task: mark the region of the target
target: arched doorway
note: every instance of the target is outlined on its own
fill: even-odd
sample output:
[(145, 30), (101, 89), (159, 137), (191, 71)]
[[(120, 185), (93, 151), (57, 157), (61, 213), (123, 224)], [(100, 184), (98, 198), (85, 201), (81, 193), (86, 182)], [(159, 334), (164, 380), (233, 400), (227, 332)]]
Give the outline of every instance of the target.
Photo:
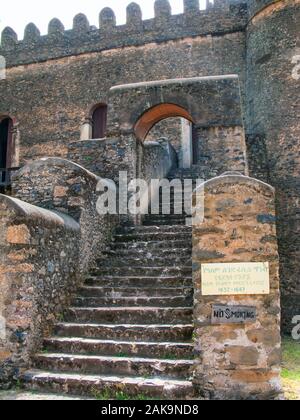
[(178, 166), (184, 168), (190, 168), (196, 159), (195, 153), (195, 131), (193, 128), (193, 120), (189, 113), (184, 108), (174, 104), (168, 103), (163, 103), (153, 107), (145, 112), (139, 119), (135, 125), (134, 130), (136, 136), (140, 141), (144, 142), (156, 140), (163, 137), (167, 139), (176, 151), (178, 158)]
[(98, 104), (92, 111), (92, 139), (100, 139), (105, 137), (107, 128), (107, 105), (105, 104)]
[(10, 176), (9, 169), (11, 169), (12, 159), (12, 135), (13, 123), (11, 118), (7, 117), (2, 117), (0, 120), (0, 186), (4, 187), (10, 184)]

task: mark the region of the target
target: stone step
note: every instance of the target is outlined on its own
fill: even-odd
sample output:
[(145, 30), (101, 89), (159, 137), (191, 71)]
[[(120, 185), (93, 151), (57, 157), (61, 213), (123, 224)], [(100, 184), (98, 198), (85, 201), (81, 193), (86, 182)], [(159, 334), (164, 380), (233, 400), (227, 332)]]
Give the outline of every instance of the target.
[(131, 256), (117, 257), (119, 258), (114, 257), (104, 258), (96, 260), (97, 270), (101, 270), (105, 267), (109, 267), (113, 270), (116, 266), (118, 268), (125, 267), (131, 267), (131, 268), (144, 266), (149, 267), (163, 267), (167, 266), (171, 267), (176, 266), (184, 266), (188, 265), (192, 266), (192, 256), (180, 256), (180, 254), (176, 256), (169, 255), (171, 256), (160, 257), (155, 255), (154, 256), (146, 255), (145, 257), (137, 255), (135, 257)]
[(34, 370), (26, 372), (23, 377), (23, 382), (27, 388), (35, 391), (54, 392), (62, 392), (71, 395), (88, 395), (98, 399), (104, 398), (105, 399), (118, 399), (118, 395), (124, 395), (135, 398), (139, 396), (147, 398), (153, 398), (170, 400), (183, 399), (192, 399), (194, 395), (194, 391), (192, 382), (184, 380), (163, 380), (158, 378), (148, 379), (139, 377), (131, 378), (112, 376), (96, 376), (77, 374), (56, 373)]
[(110, 245), (111, 249), (123, 249), (123, 250), (127, 249), (136, 250), (134, 249), (140, 250), (145, 249), (149, 250), (156, 249), (172, 248), (175, 250), (179, 250), (182, 248), (188, 248), (192, 249), (192, 240), (189, 238), (184, 238), (186, 239), (168, 241), (168, 240), (145, 241), (127, 242), (123, 242), (119, 241)]
[(49, 370), (53, 372), (68, 372), (84, 374), (134, 376), (142, 377), (146, 376), (177, 379), (189, 379), (191, 375), (194, 362), (193, 360), (180, 360), (152, 359), (132, 357), (93, 356), (69, 354), (57, 353), (49, 353), (44, 354), (37, 354), (34, 358), (34, 364), (36, 368), (43, 370)]
[(165, 203), (161, 203), (158, 208), (157, 214), (154, 213), (154, 211), (150, 212), (149, 217), (158, 215), (173, 216), (184, 216), (186, 215), (186, 211), (190, 212), (191, 204), (190, 200), (187, 202), (181, 202), (176, 202), (172, 204), (169, 207), (169, 205)]
[(191, 307), (173, 308), (145, 307), (128, 308), (124, 307), (89, 308), (76, 308), (72, 307), (64, 312), (64, 320), (67, 322), (75, 322), (90, 323), (88, 322), (113, 324), (120, 323), (133, 324), (144, 323), (148, 324), (159, 323), (167, 324), (190, 323), (193, 318), (193, 311)]
[(174, 288), (170, 287), (153, 288), (152, 284), (151, 287), (139, 287), (141, 288), (133, 287), (97, 287), (85, 286), (80, 288), (78, 292), (79, 297), (92, 297), (111, 298), (134, 297), (159, 297), (157, 296), (166, 297), (174, 297), (178, 296), (193, 298), (193, 288), (181, 287)]
[(165, 324), (167, 325), (159, 324), (118, 324), (114, 325), (100, 324), (60, 323), (55, 326), (55, 334), (60, 337), (72, 337), (92, 338), (102, 340), (104, 340), (108, 338), (112, 340), (134, 341), (135, 343), (144, 341), (167, 342), (178, 342), (189, 341), (191, 340), (194, 328), (192, 324)]
[(186, 232), (190, 234), (192, 234), (192, 230), (190, 227), (182, 226), (155, 226), (151, 227), (143, 226), (137, 226), (135, 227), (124, 227), (118, 228), (116, 233), (118, 234), (122, 234), (141, 233), (179, 233)]
[(192, 253), (191, 248), (181, 248), (175, 250), (171, 248), (163, 249), (152, 249), (150, 250), (146, 248), (142, 248), (140, 249), (123, 249), (111, 250), (104, 252), (108, 257), (121, 258), (127, 257), (131, 258), (136, 257), (147, 257), (151, 258), (158, 257), (170, 257), (168, 256), (176, 257), (181, 256), (187, 257), (191, 257)]
[(170, 221), (160, 220), (154, 220), (148, 219), (150, 220), (146, 220), (142, 223), (146, 226), (154, 226), (161, 225), (167, 224), (165, 225), (174, 224), (174, 226), (185, 225), (186, 223), (186, 219), (184, 218), (180, 219), (182, 220), (175, 221), (174, 219), (174, 221), (170, 223)]
[(180, 219), (186, 216), (184, 215), (186, 214), (178, 214), (180, 215), (174, 214), (162, 214), (158, 213), (160, 214), (149, 214), (144, 216), (144, 220), (151, 219), (156, 219), (154, 218), (168, 220), (171, 222), (173, 220)]
[(72, 306), (77, 307), (88, 307), (92, 308), (103, 307), (144, 307), (185, 307), (192, 306), (193, 302), (192, 297), (179, 296), (169, 297), (154, 297), (149, 293), (149, 297), (119, 297), (121, 298), (113, 297), (76, 297), (73, 301)]
[(74, 338), (69, 337), (65, 338), (57, 337), (54, 337), (44, 340), (44, 348), (51, 353), (61, 353), (93, 355), (125, 357), (153, 358), (168, 359), (172, 358), (185, 359), (193, 359), (194, 353), (194, 343), (150, 342), (142, 342), (138, 343), (134, 341), (129, 342), (127, 341), (101, 340), (94, 339)]
[(180, 180), (182, 183), (182, 185), (184, 185), (184, 181), (187, 180), (193, 180), (193, 185), (195, 185), (195, 182), (200, 175), (200, 173), (196, 171), (191, 171), (187, 172), (175, 171), (177, 172), (172, 172), (172, 173), (168, 175), (168, 179), (170, 182), (176, 179)]
[(184, 217), (188, 211), (189, 213), (190, 211), (190, 202), (187, 202), (185, 206), (184, 207), (184, 203), (175, 203), (175, 205), (171, 205), (170, 207), (167, 205), (160, 205), (158, 210), (156, 213), (152, 212), (148, 215), (148, 217), (155, 216), (171, 216)]
[(102, 275), (100, 276), (89, 276), (85, 282), (87, 286), (106, 287), (147, 287), (151, 286), (153, 289), (173, 287), (193, 287), (192, 275), (176, 275), (172, 276), (168, 275), (154, 276), (111, 276), (107, 275), (107, 276)]
[(179, 218), (169, 219), (170, 216), (159, 215), (157, 218), (153, 217), (150, 217), (146, 219), (144, 219), (143, 224), (144, 226), (153, 227), (170, 226), (170, 225), (176, 227), (186, 227), (186, 216), (180, 216)]
[(152, 276), (160, 277), (163, 276), (192, 276), (192, 265), (187, 266), (183, 266), (165, 267), (166, 266), (157, 267), (149, 265), (143, 266), (137, 266), (129, 267), (131, 266), (117, 267), (113, 267), (105, 266), (91, 270), (91, 275), (99, 275), (130, 276), (145, 276), (143, 277)]
[(190, 207), (184, 208), (180, 206), (174, 208), (172, 207), (170, 208), (160, 207), (158, 214), (150, 214), (148, 218), (156, 217), (157, 216), (164, 217), (171, 221), (173, 220), (169, 218), (175, 218), (181, 219), (185, 218), (188, 214), (192, 214), (191, 213)]
[(143, 241), (157, 241), (164, 240), (162, 241), (183, 240), (188, 240), (188, 239), (192, 240), (192, 236), (191, 232), (159, 232), (147, 232), (146, 233), (140, 232), (136, 232), (129, 234), (117, 234), (113, 237), (115, 242), (120, 242)]

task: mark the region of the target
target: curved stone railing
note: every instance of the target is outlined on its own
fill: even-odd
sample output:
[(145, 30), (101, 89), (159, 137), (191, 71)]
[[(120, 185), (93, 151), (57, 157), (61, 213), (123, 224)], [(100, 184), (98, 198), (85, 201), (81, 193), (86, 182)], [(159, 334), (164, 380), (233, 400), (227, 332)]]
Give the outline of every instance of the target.
[(102, 251), (105, 249), (107, 241), (111, 236), (112, 231), (118, 222), (117, 216), (99, 215), (96, 209), (96, 205), (99, 195), (97, 192), (97, 186), (101, 178), (90, 172), (84, 168), (70, 161), (59, 158), (44, 158), (27, 165), (14, 175), (12, 182), (13, 195), (24, 201), (40, 207), (56, 211), (62, 212), (70, 216), (79, 223), (81, 232), (80, 245), (81, 251), (79, 261), (80, 268), (83, 273), (92, 268), (96, 258), (100, 256)]
[(80, 225), (68, 215), (43, 209), (10, 197), (0, 195), (0, 230), (1, 234), (0, 245), (0, 383), (8, 385), (20, 375), (20, 370), (28, 368), (30, 363), (30, 358), (42, 345), (42, 337), (48, 335), (53, 325), (70, 301), (80, 283), (81, 279), (78, 263), (80, 252)]

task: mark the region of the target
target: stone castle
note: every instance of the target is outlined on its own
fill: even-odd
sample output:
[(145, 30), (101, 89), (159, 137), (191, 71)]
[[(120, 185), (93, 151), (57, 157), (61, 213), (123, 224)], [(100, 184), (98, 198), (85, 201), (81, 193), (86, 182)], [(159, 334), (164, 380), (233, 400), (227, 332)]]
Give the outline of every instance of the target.
[[(300, 169), (299, 141), (300, 83), (300, 0), (216, 0), (199, 11), (199, 0), (184, 0), (184, 14), (173, 15), (168, 0), (155, 0), (155, 18), (143, 21), (141, 8), (133, 2), (127, 8), (127, 24), (118, 27), (113, 10), (106, 8), (99, 14), (99, 28), (91, 26), (84, 14), (75, 15), (73, 29), (67, 31), (58, 19), (52, 19), (45, 37), (32, 22), (25, 29), (24, 39), (20, 41), (12, 28), (5, 28), (2, 33), (0, 52), (6, 63), (6, 75), (0, 82), (0, 186), (2, 190), (0, 201), (0, 317), (2, 328), (0, 338), (0, 378), (5, 387), (20, 379), (28, 388), (83, 395), (118, 397), (119, 392), (134, 396), (181, 398), (194, 396), (208, 398), (278, 398), (281, 393), (279, 381), (280, 359), (280, 331), (291, 333), (294, 317), (300, 314), (299, 258), (300, 254), (299, 225)], [(95, 207), (104, 178), (120, 183), (119, 172), (126, 172), (128, 179), (204, 179), (206, 195), (204, 222), (191, 228), (185, 225), (185, 215), (178, 215), (174, 210), (184, 198), (173, 195), (170, 214), (148, 214), (142, 216), (98, 215)], [(270, 267), (270, 291), (261, 295), (202, 296), (201, 266), (206, 263), (243, 263), (268, 262)], [(210, 319), (212, 306), (235, 304), (256, 307), (257, 323), (214, 325)], [(142, 205), (148, 209), (147, 197)]]

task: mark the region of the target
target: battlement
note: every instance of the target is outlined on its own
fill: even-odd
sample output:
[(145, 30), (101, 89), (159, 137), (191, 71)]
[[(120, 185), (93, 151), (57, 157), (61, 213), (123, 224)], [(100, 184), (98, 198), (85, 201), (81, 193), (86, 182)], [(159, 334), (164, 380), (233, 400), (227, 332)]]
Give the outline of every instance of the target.
[(56, 17), (50, 21), (47, 35), (41, 36), (39, 29), (32, 22), (26, 26), (23, 40), (19, 40), (14, 30), (8, 27), (2, 31), (0, 54), (5, 57), (8, 67), (45, 61), (64, 57), (125, 47), (138, 46), (153, 42), (160, 43), (188, 37), (211, 35), (216, 36), (244, 30), (247, 23), (247, 0), (215, 0), (213, 4), (208, 0), (206, 10), (200, 10), (199, 0), (184, 0), (184, 14), (173, 15), (170, 4), (168, 0), (156, 0), (154, 7), (155, 15), (153, 19), (143, 20), (141, 8), (137, 3), (130, 3), (127, 8), (127, 20), (125, 25), (117, 25), (114, 11), (109, 8), (103, 9), (99, 15), (99, 28), (91, 26), (85, 14), (79, 14), (74, 17), (72, 30), (65, 30), (64, 26)]

